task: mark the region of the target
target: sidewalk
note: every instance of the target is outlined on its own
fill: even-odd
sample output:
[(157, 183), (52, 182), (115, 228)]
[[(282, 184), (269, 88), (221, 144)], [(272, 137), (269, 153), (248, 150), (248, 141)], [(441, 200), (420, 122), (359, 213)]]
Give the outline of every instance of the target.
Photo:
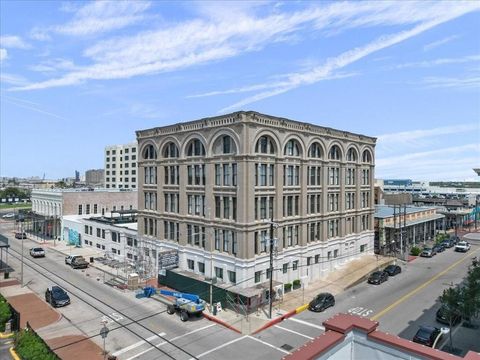
[(275, 302), (273, 308), (272, 315), (272, 319), (268, 319), (268, 305), (253, 314), (246, 316), (237, 313), (229, 309), (225, 309), (215, 315), (211, 314), (207, 309), (204, 315), (211, 320), (228, 327), (232, 327), (244, 334), (250, 334), (257, 332), (283, 320), (283, 319), (305, 310), (309, 302), (320, 292), (329, 292), (336, 295), (366, 279), (370, 273), (389, 264), (394, 262), (395, 258), (372, 255), (366, 255), (361, 258), (348, 262), (332, 272), (322, 279), (310, 282), (307, 287), (293, 290), (286, 294), (280, 302)]

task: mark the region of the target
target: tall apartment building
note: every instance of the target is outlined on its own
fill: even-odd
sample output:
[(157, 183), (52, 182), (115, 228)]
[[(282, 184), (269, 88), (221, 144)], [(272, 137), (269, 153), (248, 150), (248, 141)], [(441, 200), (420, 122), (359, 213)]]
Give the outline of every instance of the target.
[(178, 250), (179, 269), (206, 278), (216, 277), (217, 281), (243, 288), (260, 285), (270, 279), (268, 244), (270, 225), (265, 221), (271, 219), (279, 226), (275, 230), (274, 280), (279, 283), (286, 283), (301, 278), (304, 282), (321, 277), (336, 267), (363, 254), (372, 254), (374, 242), (374, 156), (375, 138), (257, 113), (241, 111), (227, 115), (146, 130), (136, 131), (139, 150), (139, 203), (138, 226), (139, 236), (157, 240), (159, 253), (168, 250)]
[(129, 143), (131, 144), (119, 145), (113, 145), (105, 147), (105, 188), (133, 189), (137, 189), (137, 143)]
[(105, 181), (105, 170), (103, 169), (90, 169), (92, 170), (87, 170), (85, 173), (85, 181), (86, 185), (93, 186), (103, 186)]

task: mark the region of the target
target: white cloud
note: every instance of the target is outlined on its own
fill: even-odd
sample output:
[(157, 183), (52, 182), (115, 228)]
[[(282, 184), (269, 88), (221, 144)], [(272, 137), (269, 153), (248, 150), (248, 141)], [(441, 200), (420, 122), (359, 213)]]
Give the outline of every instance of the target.
[(105, 32), (122, 28), (140, 21), (145, 17), (141, 14), (150, 7), (150, 3), (145, 1), (95, 1), (89, 3), (78, 10), (75, 14), (74, 19), (66, 24), (54, 27), (54, 31), (64, 34), (71, 35), (86, 35)]
[(471, 55), (458, 58), (443, 58), (432, 60), (423, 61), (417, 62), (411, 62), (397, 65), (392, 68), (396, 69), (406, 68), (425, 67), (429, 67), (441, 65), (457, 64), (462, 63), (475, 62), (480, 61), (480, 55)]
[[(29, 82), (23, 77), (15, 74), (7, 73), (2, 71), (1, 73), (0, 71), (0, 83), (13, 85), (14, 86), (25, 86), (29, 84)], [(0, 49), (0, 60), (1, 58), (1, 50), (3, 50), (4, 49)]]
[(423, 48), (424, 51), (429, 51), (435, 48), (440, 46), (457, 39), (461, 36), (457, 35), (451, 35), (453, 36), (446, 37), (442, 39), (435, 41), (425, 45)]
[(63, 70), (72, 70), (77, 69), (75, 65), (71, 60), (60, 58), (54, 58), (56, 59), (51, 59), (44, 61), (39, 64), (30, 66), (29, 69), (33, 71), (45, 73), (50, 73), (57, 72)]
[(434, 88), (467, 89), (471, 89), (478, 90), (480, 87), (480, 75), (474, 75), (472, 76), (466, 76), (462, 78), (454, 77), (427, 77), (422, 80), (422, 84), (424, 84), (426, 88)]
[[(16, 90), (27, 90), (79, 84), (89, 80), (130, 78), (136, 76), (176, 70), (230, 58), (247, 52), (258, 51), (275, 42), (290, 41), (292, 35), (297, 34), (306, 29), (322, 32), (333, 31), (337, 32), (354, 27), (376, 26), (422, 23), (412, 31), (423, 31), (432, 26), (480, 8), (480, 3), (470, 2), (457, 2), (453, 5), (449, 2), (385, 2), (347, 2), (309, 6), (301, 11), (291, 12), (271, 12), (270, 8), (260, 6), (262, 17), (252, 13), (257, 7), (233, 11), (221, 7), (211, 11), (207, 17), (184, 21), (155, 30), (142, 32), (134, 36), (118, 37), (99, 42), (84, 51), (84, 56), (92, 60), (93, 64), (68, 72), (60, 77), (33, 84)], [(78, 10), (73, 21), (55, 30), (68, 34), (88, 34), (124, 26), (134, 20), (128, 16), (141, 16), (147, 3), (139, 3), (137, 13), (111, 9), (107, 2), (101, 1), (91, 8)], [(290, 83), (284, 84), (268, 93), (257, 94), (253, 99), (267, 97), (313, 81), (315, 77), (332, 76), (332, 71), (345, 65), (367, 55), (362, 53), (370, 53), (400, 41), (390, 37), (381, 39), (365, 47), (349, 51), (334, 59), (327, 61), (327, 66), (330, 70), (315, 68), (312, 74), (293, 74), (289, 78)], [(410, 32), (395, 34), (398, 38), (411, 36)], [(98, 11), (105, 15), (97, 16)]]
[(8, 53), (6, 49), (0, 48), (0, 61), (6, 60), (8, 56)]
[(31, 46), (22, 39), (20, 37), (11, 35), (3, 35), (1, 36), (0, 37), (0, 45), (4, 48), (10, 48), (27, 49), (31, 47)]

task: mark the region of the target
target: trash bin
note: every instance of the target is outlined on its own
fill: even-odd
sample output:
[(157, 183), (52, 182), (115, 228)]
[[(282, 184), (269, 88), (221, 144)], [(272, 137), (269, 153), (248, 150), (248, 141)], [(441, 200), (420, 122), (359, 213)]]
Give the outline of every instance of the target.
[(215, 304), (211, 307), (213, 307), (212, 312), (215, 317), (217, 314), (217, 306)]
[(90, 257), (90, 263), (93, 263), (94, 261), (94, 257)]

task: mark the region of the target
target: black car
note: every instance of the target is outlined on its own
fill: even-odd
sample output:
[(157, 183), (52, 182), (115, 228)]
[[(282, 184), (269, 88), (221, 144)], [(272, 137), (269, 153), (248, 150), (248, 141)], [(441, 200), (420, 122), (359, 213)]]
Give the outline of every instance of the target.
[(461, 315), (457, 313), (451, 313), (445, 305), (443, 305), (437, 310), (436, 315), (436, 321), (443, 324), (450, 325), (450, 315), (451, 317), (451, 325), (454, 326), (461, 322)]
[(433, 248), (436, 252), (437, 253), (443, 252), (445, 249), (443, 245), (439, 244), (438, 244), (433, 247)]
[(452, 241), (453, 241), (454, 245), (456, 245), (460, 240), (461, 239), (457, 236), (453, 235), (451, 235), (449, 240)]
[(368, 283), (377, 285), (383, 283), (383, 282), (388, 280), (388, 273), (384, 271), (377, 271), (373, 273), (372, 273), (368, 279)]
[(417, 332), (413, 338), (413, 342), (419, 343), (427, 346), (432, 347), (437, 337), (441, 332), (442, 331), (438, 328), (429, 326), (420, 326), (419, 330)]
[(397, 265), (389, 265), (383, 270), (390, 276), (394, 276), (401, 273), (401, 267)]
[(318, 295), (310, 302), (308, 307), (310, 311), (319, 312), (323, 311), (329, 307), (334, 306), (335, 304), (335, 299), (333, 295), (329, 293), (321, 293)]
[(15, 234), (15, 238), (20, 239), (27, 239), (27, 236), (25, 232), (21, 233), (23, 232), (16, 232)]
[(70, 299), (67, 293), (61, 288), (57, 286), (52, 286), (51, 288), (47, 288), (46, 292), (45, 293), (45, 298), (46, 302), (50, 303), (53, 307), (58, 307), (65, 306), (69, 304), (70, 304)]
[(445, 248), (450, 248), (454, 246), (455, 244), (453, 240), (449, 239), (445, 240), (440, 244)]

